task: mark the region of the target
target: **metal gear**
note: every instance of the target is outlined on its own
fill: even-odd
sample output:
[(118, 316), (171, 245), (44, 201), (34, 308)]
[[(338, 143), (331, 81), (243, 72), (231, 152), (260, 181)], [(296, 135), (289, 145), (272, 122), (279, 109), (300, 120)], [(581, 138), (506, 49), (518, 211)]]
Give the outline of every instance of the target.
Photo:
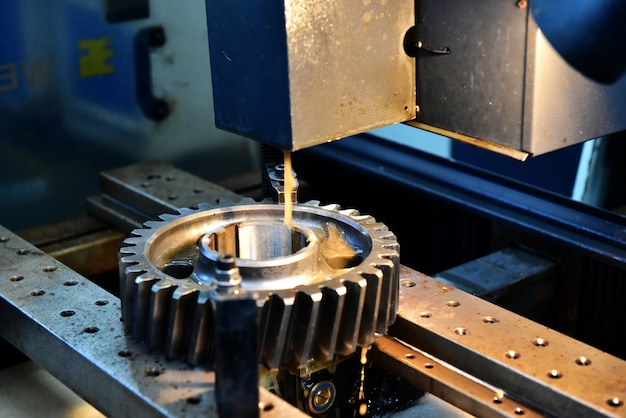
[(216, 288), (215, 272), (220, 269), (220, 254), (234, 255), (241, 278), (235, 285), (237, 289), (253, 297), (257, 305), (259, 355), (262, 364), (269, 368), (283, 367), (296, 368), (314, 362), (329, 362), (337, 356), (353, 354), (359, 346), (369, 346), (377, 335), (383, 334), (395, 319), (398, 302), (399, 246), (394, 234), (371, 216), (361, 215), (355, 210), (343, 210), (337, 205), (320, 206), (319, 201), (293, 206), (293, 226), (282, 223), (284, 209), (282, 205), (244, 200), (239, 203), (221, 203), (216, 206), (202, 205), (195, 209), (181, 209), (178, 214), (163, 214), (160, 220), (145, 222), (144, 228), (135, 230), (124, 242), (119, 255), (122, 313), (126, 329), (135, 340), (146, 341), (151, 350), (163, 350), (170, 359), (185, 356), (190, 364), (206, 364), (211, 354), (211, 294)]

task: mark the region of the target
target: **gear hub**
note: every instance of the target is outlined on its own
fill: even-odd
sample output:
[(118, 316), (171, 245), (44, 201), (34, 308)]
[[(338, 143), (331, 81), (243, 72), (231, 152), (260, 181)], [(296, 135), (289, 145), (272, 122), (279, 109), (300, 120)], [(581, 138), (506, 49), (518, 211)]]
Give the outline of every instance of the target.
[(256, 300), (257, 310), (260, 361), (268, 368), (284, 367), (295, 368), (311, 362), (330, 362), (337, 355), (350, 355), (360, 346), (369, 346), (377, 334), (384, 334), (395, 318), (398, 298), (399, 246), (395, 236), (381, 223), (354, 210), (342, 210), (336, 205), (320, 206), (317, 201), (294, 206), (292, 226), (282, 223), (284, 209), (282, 205), (245, 200), (235, 204), (203, 205), (196, 209), (183, 209), (176, 215), (164, 214), (160, 220), (145, 222), (145, 228), (134, 230), (120, 251), (120, 268), (122, 312), (127, 331), (137, 340), (146, 341), (151, 350), (163, 350), (169, 358), (185, 356), (194, 365), (206, 363), (211, 357), (211, 294), (218, 288), (235, 293), (242, 292)]

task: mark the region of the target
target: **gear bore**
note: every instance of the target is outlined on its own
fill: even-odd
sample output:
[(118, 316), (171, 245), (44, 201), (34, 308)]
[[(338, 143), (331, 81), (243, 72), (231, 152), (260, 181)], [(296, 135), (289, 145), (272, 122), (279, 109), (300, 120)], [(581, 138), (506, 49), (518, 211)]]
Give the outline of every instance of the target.
[[(145, 222), (145, 228), (134, 230), (120, 251), (120, 269), (122, 313), (127, 330), (135, 340), (145, 341), (151, 350), (161, 350), (170, 358), (186, 357), (191, 365), (205, 364), (211, 360), (211, 322), (213, 318), (211, 298), (219, 289), (251, 296), (256, 300), (260, 362), (268, 368), (297, 368), (313, 361), (322, 363), (334, 360), (337, 355), (350, 355), (360, 347), (371, 345), (376, 335), (384, 334), (395, 319), (398, 299), (399, 246), (394, 234), (371, 216), (361, 215), (355, 210), (343, 210), (337, 205), (320, 206), (318, 202), (310, 202), (293, 207), (293, 225), (282, 224), (283, 205), (245, 200), (239, 203), (222, 203), (216, 206), (202, 205), (195, 209), (181, 209), (177, 215), (163, 214), (160, 220)], [(230, 262), (227, 270), (224, 266), (224, 256)]]

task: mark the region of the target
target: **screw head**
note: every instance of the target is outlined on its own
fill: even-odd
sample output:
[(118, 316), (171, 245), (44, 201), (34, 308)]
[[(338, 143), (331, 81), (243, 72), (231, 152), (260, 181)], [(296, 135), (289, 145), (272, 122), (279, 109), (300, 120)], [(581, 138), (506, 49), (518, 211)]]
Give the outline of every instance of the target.
[(321, 414), (329, 410), (332, 406), (335, 400), (336, 392), (334, 384), (329, 381), (320, 381), (311, 390), (308, 399), (309, 412), (313, 414)]

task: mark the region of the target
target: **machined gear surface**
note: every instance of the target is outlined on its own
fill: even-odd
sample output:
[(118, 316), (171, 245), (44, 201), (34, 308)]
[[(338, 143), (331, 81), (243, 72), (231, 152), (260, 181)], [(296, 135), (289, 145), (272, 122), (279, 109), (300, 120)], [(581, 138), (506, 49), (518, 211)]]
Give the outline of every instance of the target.
[(142, 229), (134, 230), (120, 250), (120, 268), (122, 313), (127, 331), (137, 340), (146, 341), (151, 350), (162, 350), (171, 358), (186, 356), (190, 364), (202, 364), (210, 357), (211, 343), (210, 329), (212, 320), (211, 295), (215, 288), (215, 270), (220, 254), (232, 254), (241, 277), (237, 288), (256, 299), (258, 315), (259, 354), (262, 364), (269, 368), (284, 367), (297, 368), (311, 361), (324, 362), (333, 360), (335, 356), (352, 354), (360, 346), (367, 346), (394, 321), (398, 302), (399, 246), (395, 235), (369, 215), (361, 215), (355, 210), (343, 210), (337, 205), (320, 206), (316, 201), (293, 206), (293, 225), (283, 224), (284, 206), (245, 200), (239, 203), (224, 203), (214, 206), (202, 205), (195, 209), (181, 209), (177, 215), (164, 214), (159, 221), (148, 221)]

